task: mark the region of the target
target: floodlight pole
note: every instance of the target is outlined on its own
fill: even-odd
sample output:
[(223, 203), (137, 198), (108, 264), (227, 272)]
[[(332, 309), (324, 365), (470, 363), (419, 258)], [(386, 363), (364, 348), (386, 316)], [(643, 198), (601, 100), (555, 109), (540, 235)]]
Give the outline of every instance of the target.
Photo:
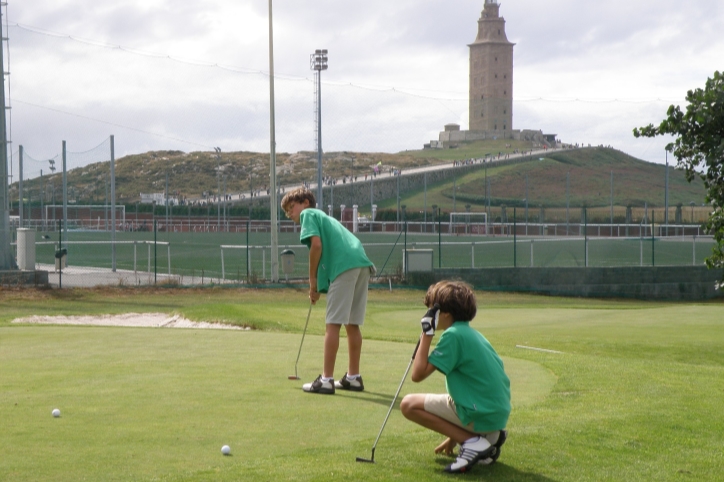
[(276, 177), (275, 128), (274, 84), (273, 40), (272, 0), (269, 0), (268, 4), (269, 12), (269, 67), (270, 89), (270, 207), (271, 229), (271, 279), (273, 283), (279, 281), (278, 264), (278, 236), (277, 207), (278, 201)]
[(3, 48), (4, 36), (2, 30), (2, 13), (0, 7), (0, 68), (2, 68), (2, 85), (0, 85), (0, 270), (17, 270), (18, 268), (12, 253), (10, 235), (9, 205), (8, 192), (8, 161), (7, 150), (8, 144), (6, 126), (5, 77), (5, 67), (3, 55)]
[(317, 152), (318, 159), (317, 180), (317, 203), (320, 208), (324, 205), (323, 202), (322, 147), (321, 120), (321, 71), (328, 69), (328, 51), (325, 49), (316, 49), (314, 53), (310, 55), (310, 68), (315, 71), (317, 87)]

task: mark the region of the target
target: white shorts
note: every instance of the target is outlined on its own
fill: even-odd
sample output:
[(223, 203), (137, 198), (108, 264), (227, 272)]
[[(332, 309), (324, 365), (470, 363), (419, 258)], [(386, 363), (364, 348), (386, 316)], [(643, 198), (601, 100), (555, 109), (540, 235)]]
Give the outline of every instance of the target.
[(327, 295), (326, 323), (343, 325), (352, 324), (362, 326), (366, 311), (367, 296), (370, 273), (369, 267), (351, 269), (342, 273), (330, 284)]
[(457, 414), (454, 402), (449, 394), (425, 394), (424, 406), (424, 410), (437, 416), (472, 433), (476, 433), (483, 436), (492, 444), (496, 443), (499, 435), (499, 431), (489, 432), (478, 432), (474, 430), (472, 421), (469, 425), (464, 425), (460, 420)]

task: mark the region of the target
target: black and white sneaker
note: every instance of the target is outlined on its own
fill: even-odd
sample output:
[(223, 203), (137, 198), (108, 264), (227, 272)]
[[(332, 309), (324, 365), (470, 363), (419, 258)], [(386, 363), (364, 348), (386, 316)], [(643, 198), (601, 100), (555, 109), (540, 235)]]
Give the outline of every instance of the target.
[(335, 387), (334, 380), (325, 381), (327, 382), (322, 381), (322, 375), (320, 374), (313, 382), (304, 384), (302, 388), (306, 392), (310, 393), (327, 394), (335, 394)]
[(501, 430), (499, 434), (498, 439), (494, 444), (495, 452), (491, 456), (484, 459), (479, 460), (477, 464), (484, 465), (492, 465), (497, 461), (500, 456), (502, 446), (505, 442), (507, 437), (507, 430)]
[(458, 456), (455, 461), (447, 466), (444, 471), (448, 473), (465, 473), (481, 459), (485, 459), (491, 456), (496, 449), (488, 440), (483, 437), (479, 437), (474, 442), (466, 442), (461, 445)]
[(347, 377), (347, 373), (339, 380), (335, 382), (333, 386), (337, 389), (340, 389), (354, 391), (364, 391), (364, 386), (363, 381), (361, 376), (358, 376), (354, 379), (350, 379)]

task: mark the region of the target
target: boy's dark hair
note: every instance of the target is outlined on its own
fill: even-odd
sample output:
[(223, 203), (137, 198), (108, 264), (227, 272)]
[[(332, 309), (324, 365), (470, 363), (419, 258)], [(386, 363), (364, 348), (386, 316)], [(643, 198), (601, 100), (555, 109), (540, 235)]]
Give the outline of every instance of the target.
[(476, 300), (471, 286), (464, 282), (458, 281), (443, 280), (429, 287), (424, 299), (425, 306), (432, 307), (436, 302), (440, 307), (440, 311), (448, 313), (452, 315), (454, 321), (462, 321), (469, 322), (475, 317), (477, 310)]
[(309, 207), (316, 207), (316, 200), (312, 191), (304, 187), (299, 187), (287, 193), (283, 198), (281, 202), (281, 206), (285, 213), (287, 213), (289, 206), (292, 202), (301, 203), (305, 200), (309, 200)]

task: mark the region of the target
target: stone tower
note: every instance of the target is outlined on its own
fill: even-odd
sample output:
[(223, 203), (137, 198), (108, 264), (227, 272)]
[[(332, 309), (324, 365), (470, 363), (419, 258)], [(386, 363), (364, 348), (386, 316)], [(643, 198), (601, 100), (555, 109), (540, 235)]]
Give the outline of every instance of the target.
[(470, 45), (469, 114), (469, 131), (496, 131), (502, 137), (508, 138), (512, 136), (513, 59), (513, 48), (515, 44), (508, 41), (505, 32), (505, 19), (499, 16), (499, 3), (495, 0), (485, 0), (484, 8), (478, 23), (478, 31), (476, 40)]

